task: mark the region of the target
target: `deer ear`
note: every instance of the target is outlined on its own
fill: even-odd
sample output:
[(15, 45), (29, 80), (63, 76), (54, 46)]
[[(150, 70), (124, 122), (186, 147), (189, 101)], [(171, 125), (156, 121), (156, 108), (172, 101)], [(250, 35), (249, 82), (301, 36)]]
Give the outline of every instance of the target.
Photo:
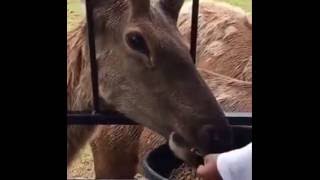
[(142, 17), (149, 12), (150, 6), (150, 1), (148, 0), (130, 0), (131, 10), (131, 17), (133, 18)]
[(184, 2), (184, 0), (159, 0), (159, 5), (161, 9), (165, 12), (165, 14), (174, 20), (174, 22), (178, 22), (177, 21), (179, 14), (179, 12)]

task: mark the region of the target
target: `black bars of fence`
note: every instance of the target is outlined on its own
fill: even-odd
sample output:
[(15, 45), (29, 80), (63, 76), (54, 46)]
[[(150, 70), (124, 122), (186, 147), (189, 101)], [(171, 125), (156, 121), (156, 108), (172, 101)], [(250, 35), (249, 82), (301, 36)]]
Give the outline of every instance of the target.
[(197, 35), (198, 29), (197, 31), (198, 25), (198, 18), (199, 4), (199, 0), (193, 0), (192, 7), (192, 16), (191, 31), (190, 48), (190, 53), (193, 60), (196, 65), (196, 57), (197, 39)]
[(98, 80), (98, 73), (96, 59), (96, 54), (94, 28), (93, 9), (92, 5), (93, 4), (89, 3), (93, 1), (86, 0), (86, 11), (87, 23), (88, 39), (89, 47), (90, 61), (91, 71), (92, 91), (93, 96), (92, 105), (93, 109), (92, 114), (95, 114), (99, 112), (99, 108), (98, 87), (99, 87)]
[[(102, 114), (98, 113), (94, 115), (93, 115), (89, 113), (71, 113), (67, 115), (68, 119), (68, 124), (71, 125), (77, 124), (86, 125), (104, 124), (105, 125), (113, 124), (126, 125), (136, 125), (137, 123), (128, 118), (121, 114), (116, 112), (110, 112)], [(232, 112), (230, 113), (225, 113), (226, 117), (231, 125), (251, 126), (252, 124), (252, 114), (250, 113), (238, 112)]]

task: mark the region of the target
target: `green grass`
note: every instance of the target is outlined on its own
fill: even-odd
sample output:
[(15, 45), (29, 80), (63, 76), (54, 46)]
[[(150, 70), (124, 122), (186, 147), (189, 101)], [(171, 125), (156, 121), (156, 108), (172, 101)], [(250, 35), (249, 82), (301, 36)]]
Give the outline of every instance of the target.
[(82, 18), (80, 17), (83, 16), (82, 13), (81, 5), (80, 0), (68, 0), (67, 3), (67, 16), (68, 14), (67, 21), (67, 31), (69, 31), (75, 27), (79, 22)]
[(252, 10), (252, 0), (220, 0), (228, 3), (229, 3), (233, 5), (238, 6), (242, 8), (248, 12), (251, 12)]
[[(252, 0), (199, 0), (200, 2), (211, 1), (219, 1), (228, 3), (232, 5), (240, 7), (246, 11), (251, 13), (252, 11)], [(188, 1), (192, 1), (190, 0), (185, 0)]]

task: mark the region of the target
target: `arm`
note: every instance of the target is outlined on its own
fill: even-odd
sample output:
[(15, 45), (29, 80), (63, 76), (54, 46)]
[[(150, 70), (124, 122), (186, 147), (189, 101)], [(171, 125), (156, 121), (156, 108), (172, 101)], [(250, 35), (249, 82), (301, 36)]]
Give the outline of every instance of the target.
[(210, 154), (205, 157), (205, 166), (199, 166), (197, 170), (198, 175), (206, 180), (222, 180), (220, 179), (227, 180), (252, 180), (252, 142), (246, 146), (242, 148), (217, 155), (218, 154)]

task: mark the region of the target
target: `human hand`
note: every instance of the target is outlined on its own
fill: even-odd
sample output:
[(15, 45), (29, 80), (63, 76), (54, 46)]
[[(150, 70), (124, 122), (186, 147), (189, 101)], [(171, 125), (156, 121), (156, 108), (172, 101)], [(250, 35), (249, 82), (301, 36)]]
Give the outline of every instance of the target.
[(198, 176), (204, 180), (222, 180), (222, 179), (218, 171), (217, 166), (217, 160), (218, 154), (210, 154), (204, 157), (204, 165), (200, 165), (197, 169), (197, 172)]

